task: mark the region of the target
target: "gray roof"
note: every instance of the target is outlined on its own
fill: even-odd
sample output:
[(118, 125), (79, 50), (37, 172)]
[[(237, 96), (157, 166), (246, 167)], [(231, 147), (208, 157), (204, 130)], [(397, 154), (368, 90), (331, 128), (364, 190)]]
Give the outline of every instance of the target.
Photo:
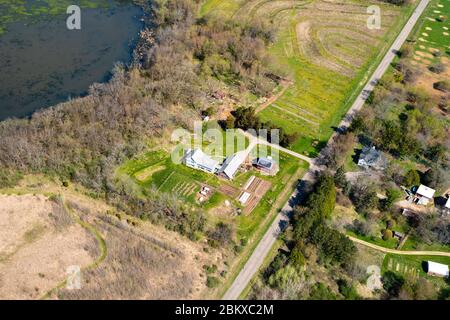
[(272, 169), (275, 164), (275, 163), (273, 159), (269, 159), (264, 157), (261, 157), (257, 159), (257, 165), (265, 168), (270, 170), (271, 169)]
[(386, 167), (387, 163), (387, 161), (385, 157), (382, 153), (381, 151), (375, 149), (375, 147), (370, 147), (364, 146), (361, 153), (359, 160), (363, 160), (368, 166), (381, 167)]
[(246, 157), (246, 153), (242, 151), (241, 151), (228, 157), (227, 158), (218, 172), (220, 173), (224, 173), (229, 179), (232, 179), (242, 163), (244, 162)]

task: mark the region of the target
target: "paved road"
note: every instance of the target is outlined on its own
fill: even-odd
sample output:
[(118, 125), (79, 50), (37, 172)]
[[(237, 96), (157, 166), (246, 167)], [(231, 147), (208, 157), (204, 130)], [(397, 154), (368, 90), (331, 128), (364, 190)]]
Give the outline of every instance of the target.
[(354, 115), (362, 108), (367, 98), (383, 75), (395, 57), (397, 52), (401, 47), (414, 27), (416, 23), (427, 6), (430, 0), (422, 0), (419, 4), (390, 48), (389, 50), (357, 98), (352, 106), (347, 112), (339, 127), (343, 129), (347, 128), (350, 124)]
[[(283, 226), (287, 225), (288, 219), (287, 213), (292, 210), (291, 204), (293, 200), (297, 199), (300, 191), (296, 190), (276, 218), (248, 260), (244, 267), (240, 272), (233, 283), (223, 297), (224, 300), (233, 300), (238, 299), (242, 291), (245, 289), (249, 282), (259, 269), (263, 262), (282, 230)], [(368, 96), (387, 69), (394, 58), (397, 52), (405, 41), (428, 4), (430, 0), (422, 0), (419, 4), (385, 56), (354, 103), (348, 111), (344, 118), (338, 126), (342, 129), (347, 128), (356, 112), (360, 110)], [(314, 172), (317, 168), (313, 160), (308, 158), (311, 165), (310, 169), (303, 178), (302, 181), (311, 181), (314, 177)], [(333, 140), (336, 133), (330, 138), (329, 142)], [(287, 152), (292, 155), (292, 150)]]
[(407, 255), (428, 256), (441, 256), (450, 257), (450, 252), (428, 251), (404, 251), (392, 249), (387, 248), (376, 245), (365, 241), (351, 236), (347, 237), (354, 242), (371, 248), (385, 253), (390, 253), (400, 255)]

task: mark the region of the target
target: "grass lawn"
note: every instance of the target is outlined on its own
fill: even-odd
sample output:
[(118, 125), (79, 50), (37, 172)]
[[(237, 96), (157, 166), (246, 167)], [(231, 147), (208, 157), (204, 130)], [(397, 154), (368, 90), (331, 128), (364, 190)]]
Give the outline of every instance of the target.
[[(261, 120), (270, 121), (291, 133), (299, 134), (298, 140), (291, 146), (292, 150), (314, 157), (322, 145), (328, 140), (334, 129), (353, 102), (359, 92), (408, 18), (416, 3), (403, 7), (394, 6), (378, 2), (345, 0), (338, 3), (334, 3), (317, 0), (289, 2), (285, 1), (247, 0), (205, 0), (201, 10), (202, 15), (210, 13), (234, 18), (243, 21), (259, 17), (274, 24), (278, 31), (276, 40), (269, 50), (277, 69), (288, 75), (294, 82), (277, 101), (260, 112)], [(377, 31), (369, 30), (366, 26), (366, 8), (373, 3), (381, 7), (382, 19), (382, 29)], [(329, 14), (334, 11), (340, 14)]]
[[(417, 41), (415, 43), (415, 50), (426, 52), (430, 52), (431, 48), (439, 49), (442, 53), (446, 53), (448, 57), (450, 53), (449, 47), (450, 39), (450, 5), (449, 1), (443, 0), (432, 0), (424, 13), (423, 17), (415, 28), (414, 37)], [(435, 57), (422, 57), (423, 59), (435, 62), (439, 59)]]
[(450, 246), (437, 243), (428, 244), (421, 242), (417, 239), (412, 236), (409, 236), (407, 240), (402, 247), (402, 250), (406, 250), (406, 251), (410, 250), (425, 251), (435, 251), (450, 252)]
[(382, 273), (388, 271), (392, 271), (400, 274), (406, 277), (411, 277), (415, 279), (419, 277), (423, 277), (430, 281), (439, 286), (446, 286), (445, 281), (443, 278), (432, 276), (427, 275), (424, 269), (424, 261), (430, 261), (450, 265), (450, 257), (426, 256), (406, 256), (400, 255), (386, 254), (382, 266)]
[(216, 207), (227, 199), (231, 201), (236, 201), (216, 190), (209, 200), (200, 205), (196, 201), (195, 196), (199, 192), (201, 184), (206, 184), (215, 188), (225, 184), (240, 189), (252, 175), (259, 177), (272, 183), (272, 187), (263, 197), (257, 207), (253, 210), (251, 214), (238, 216), (232, 219), (236, 225), (239, 238), (249, 238), (258, 227), (261, 220), (265, 218), (267, 214), (271, 209), (279, 194), (285, 189), (290, 177), (296, 173), (299, 169), (307, 170), (307, 163), (284, 153), (280, 153), (279, 158), (279, 171), (276, 176), (271, 176), (261, 175), (258, 171), (254, 170), (237, 174), (233, 181), (229, 181), (207, 173), (189, 168), (182, 164), (174, 164), (169, 154), (163, 151), (149, 151), (141, 156), (125, 163), (118, 171), (119, 174), (124, 174), (132, 178), (135, 183), (144, 189), (152, 187), (163, 192), (170, 192), (174, 193), (181, 198), (194, 205), (200, 206), (208, 210)]
[(397, 240), (393, 238), (388, 240), (384, 240), (380, 237), (372, 236), (365, 236), (357, 234), (351, 231), (347, 231), (347, 234), (359, 239), (372, 243), (379, 246), (392, 249), (396, 249), (398, 242)]

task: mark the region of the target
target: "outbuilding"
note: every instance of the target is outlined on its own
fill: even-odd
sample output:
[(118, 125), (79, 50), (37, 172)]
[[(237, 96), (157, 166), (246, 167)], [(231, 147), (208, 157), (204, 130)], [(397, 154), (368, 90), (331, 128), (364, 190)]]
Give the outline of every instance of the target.
[(432, 201), (435, 193), (435, 190), (426, 186), (421, 184), (417, 190), (414, 197), (413, 202), (420, 205), (428, 205), (429, 202)]
[(427, 261), (427, 273), (428, 275), (444, 277), (448, 277), (449, 275), (449, 266), (444, 264), (434, 262), (430, 261)]
[(278, 171), (278, 167), (275, 161), (270, 157), (258, 157), (254, 163), (256, 167), (257, 168), (263, 173), (270, 175), (275, 175)]
[(218, 174), (230, 180), (232, 180), (240, 167), (245, 161), (247, 155), (244, 151), (240, 151), (226, 158), (226, 159), (219, 170), (218, 169)]

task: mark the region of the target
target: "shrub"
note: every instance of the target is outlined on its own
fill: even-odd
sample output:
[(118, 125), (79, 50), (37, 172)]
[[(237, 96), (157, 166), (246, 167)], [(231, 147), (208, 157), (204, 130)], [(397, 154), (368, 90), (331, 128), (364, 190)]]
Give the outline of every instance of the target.
[(208, 116), (209, 117), (215, 114), (215, 109), (212, 107), (208, 107), (208, 108), (202, 111), (202, 114), (204, 117)]
[(305, 265), (305, 258), (301, 250), (302, 246), (301, 242), (298, 242), (294, 248), (292, 250), (290, 256), (290, 260), (294, 267), (295, 267), (298, 269), (299, 269)]
[(386, 228), (388, 229), (392, 229), (395, 225), (395, 221), (392, 219), (387, 219), (386, 224)]
[(342, 165), (336, 171), (336, 172), (334, 176), (334, 181), (337, 187), (343, 188), (347, 183), (347, 181), (345, 175), (345, 170)]
[(230, 225), (226, 224), (222, 222), (219, 222), (214, 230), (209, 233), (209, 235), (212, 241), (210, 242), (215, 242), (219, 245), (223, 246), (230, 243), (232, 239), (232, 236), (233, 232)]
[(18, 182), (22, 179), (22, 175), (19, 173), (15, 171), (7, 169), (0, 168), (0, 188), (10, 188), (16, 186)]
[(420, 176), (417, 170), (412, 169), (408, 171), (404, 178), (404, 184), (409, 187), (418, 185), (419, 183), (420, 185)]
[(392, 230), (388, 229), (384, 229), (386, 230), (383, 230), (382, 235), (383, 240), (388, 240), (392, 239), (393, 235), (393, 234)]
[(393, 204), (401, 197), (402, 193), (400, 190), (392, 188), (391, 188), (386, 191), (386, 198), (381, 201), (380, 202), (381, 206), (381, 210), (385, 210), (386, 211), (392, 208)]
[(203, 267), (207, 274), (212, 274), (216, 272), (217, 270), (217, 265), (214, 264), (210, 266), (208, 265), (204, 265)]
[(339, 290), (340, 293), (344, 296), (346, 300), (356, 300), (360, 298), (354, 286), (350, 283), (343, 279), (341, 279), (337, 281), (337, 282)]
[(437, 63), (430, 65), (428, 69), (432, 72), (438, 74), (439, 74), (445, 71), (445, 65), (444, 65), (441, 63)]
[(404, 278), (401, 276), (391, 271), (388, 271), (384, 273), (382, 277), (383, 287), (390, 295), (394, 297), (398, 296), (400, 290), (405, 282)]
[(434, 83), (433, 86), (434, 89), (444, 92), (449, 92), (450, 90), (450, 82), (446, 80), (442, 80), (444, 81), (439, 81)]
[(216, 277), (212, 276), (208, 276), (207, 279), (207, 280), (206, 284), (208, 288), (215, 288), (220, 284), (220, 280)]

